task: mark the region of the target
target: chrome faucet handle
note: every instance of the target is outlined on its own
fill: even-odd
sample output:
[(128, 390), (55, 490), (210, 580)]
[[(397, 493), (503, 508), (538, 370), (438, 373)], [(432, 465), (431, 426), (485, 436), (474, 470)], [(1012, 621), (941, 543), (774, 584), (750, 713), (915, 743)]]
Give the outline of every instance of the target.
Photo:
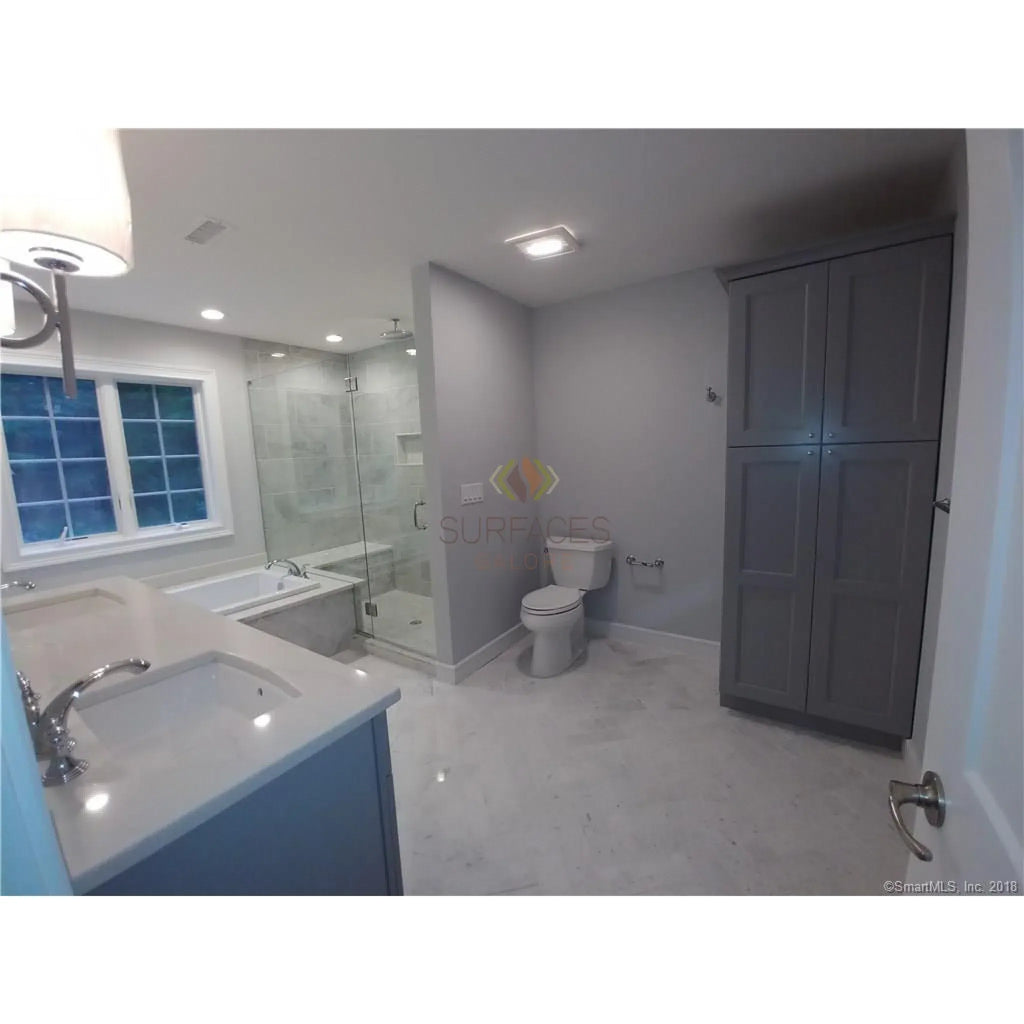
[(89, 767), (88, 761), (72, 757), (71, 752), (75, 746), (75, 740), (70, 736), (67, 726), (67, 716), (72, 706), (86, 689), (112, 672), (126, 670), (138, 674), (150, 668), (151, 662), (140, 658), (129, 658), (100, 667), (62, 690), (47, 706), (40, 716), (37, 729), (40, 736), (41, 752), (52, 757), (42, 778), (44, 786), (50, 787), (64, 784), (83, 774)]

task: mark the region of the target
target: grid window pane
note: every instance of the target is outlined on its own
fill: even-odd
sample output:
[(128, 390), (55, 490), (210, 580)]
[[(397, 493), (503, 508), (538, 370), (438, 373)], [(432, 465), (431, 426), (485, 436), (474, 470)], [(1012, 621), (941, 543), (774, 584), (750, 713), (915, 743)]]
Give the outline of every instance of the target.
[(170, 524), (171, 520), (167, 493), (140, 495), (135, 496), (135, 506), (139, 527), (146, 527)]
[(167, 469), (169, 485), (172, 490), (202, 489), (202, 474), (200, 461), (198, 457), (178, 457), (167, 459)]
[(44, 382), (40, 376), (4, 373), (0, 382), (0, 411), (5, 416), (47, 416)]
[(63, 466), (64, 479), (69, 499), (109, 496), (111, 491), (106, 463), (103, 459), (65, 462)]
[(117, 384), (128, 453), (137, 520), (140, 528), (207, 519), (209, 515), (205, 496), (197, 430), (194, 394), (191, 387), (174, 385), (155, 385), (125, 382)]
[(164, 461), (159, 458), (133, 458), (129, 460), (133, 490), (136, 494), (162, 491), (166, 489), (167, 485), (164, 474)]
[(78, 537), (113, 532), (117, 529), (111, 498), (104, 498), (95, 500), (83, 500), (69, 502), (71, 521), (74, 536)]
[(66, 529), (68, 537), (117, 532), (94, 380), (77, 380), (77, 398), (65, 398), (60, 377), (5, 373), (0, 376), (0, 407), (22, 537), (27, 544), (58, 539)]
[(26, 462), (12, 463), (12, 475), (16, 499), (19, 503), (61, 500), (62, 496), (59, 471), (56, 461), (49, 462)]
[(126, 419), (143, 419), (154, 420), (156, 416), (152, 384), (122, 382), (118, 384), (119, 399), (122, 417)]
[(60, 503), (22, 506), (18, 508), (24, 542), (31, 543), (58, 539), (67, 524), (66, 507), (63, 502)]
[(169, 455), (198, 454), (198, 442), (194, 422), (163, 422), (161, 426), (163, 437), (165, 454)]
[(11, 418), (5, 415), (3, 419), (3, 423), (9, 457), (11, 461), (26, 459), (55, 459), (55, 454), (51, 425), (47, 419), (25, 419)]
[(99, 418), (95, 381), (83, 380), (78, 381), (77, 394), (76, 399), (69, 399), (64, 395), (62, 379), (48, 377), (47, 384), (53, 415), (57, 417)]
[(65, 459), (76, 458), (105, 458), (105, 452), (99, 420), (69, 419), (56, 419), (57, 438), (61, 457)]
[(207, 515), (204, 495), (201, 489), (193, 491), (171, 492), (171, 498), (175, 522), (188, 522), (206, 519)]
[(146, 456), (161, 456), (159, 429), (155, 422), (124, 422), (124, 431), (129, 457)]
[(155, 390), (160, 419), (193, 421), (195, 416), (193, 396), (191, 387), (157, 385)]

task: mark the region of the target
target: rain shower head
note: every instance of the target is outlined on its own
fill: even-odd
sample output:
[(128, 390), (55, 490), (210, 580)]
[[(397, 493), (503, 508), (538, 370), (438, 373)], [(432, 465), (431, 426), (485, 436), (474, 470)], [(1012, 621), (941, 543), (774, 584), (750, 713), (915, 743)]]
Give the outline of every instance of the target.
[(393, 325), (393, 329), (382, 331), (379, 338), (389, 341), (407, 340), (413, 338), (413, 333), (409, 331), (399, 328), (399, 324), (400, 318), (391, 318)]

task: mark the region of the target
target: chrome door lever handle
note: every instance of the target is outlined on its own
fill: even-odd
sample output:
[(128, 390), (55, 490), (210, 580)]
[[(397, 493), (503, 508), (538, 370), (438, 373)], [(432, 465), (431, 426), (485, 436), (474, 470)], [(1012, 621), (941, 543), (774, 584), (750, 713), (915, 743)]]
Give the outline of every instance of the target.
[(889, 810), (898, 834), (910, 851), (919, 859), (927, 862), (933, 859), (932, 852), (911, 834), (903, 820), (900, 809), (904, 804), (912, 804), (924, 808), (926, 821), (935, 827), (941, 827), (945, 819), (946, 802), (940, 777), (935, 772), (925, 771), (921, 784), (912, 784), (896, 780), (889, 780)]

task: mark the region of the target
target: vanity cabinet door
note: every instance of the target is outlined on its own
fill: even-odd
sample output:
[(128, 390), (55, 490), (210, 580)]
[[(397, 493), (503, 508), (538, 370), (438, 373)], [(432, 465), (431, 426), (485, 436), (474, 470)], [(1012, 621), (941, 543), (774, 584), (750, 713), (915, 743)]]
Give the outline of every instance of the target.
[(820, 441), (826, 328), (827, 264), (818, 263), (738, 280), (730, 284), (729, 357), (727, 408), (728, 445), (785, 445)]
[(853, 255), (829, 262), (827, 346), (823, 427), (825, 444), (876, 441), (932, 441), (939, 437), (944, 380), (951, 270), (951, 238), (945, 236)]
[(822, 453), (817, 552), (807, 709), (808, 713), (906, 738), (911, 734), (930, 551), (938, 443), (916, 442), (826, 446)]
[(727, 471), (724, 588), (720, 693), (785, 708), (804, 709), (811, 621), (820, 448), (812, 445), (728, 449)]

